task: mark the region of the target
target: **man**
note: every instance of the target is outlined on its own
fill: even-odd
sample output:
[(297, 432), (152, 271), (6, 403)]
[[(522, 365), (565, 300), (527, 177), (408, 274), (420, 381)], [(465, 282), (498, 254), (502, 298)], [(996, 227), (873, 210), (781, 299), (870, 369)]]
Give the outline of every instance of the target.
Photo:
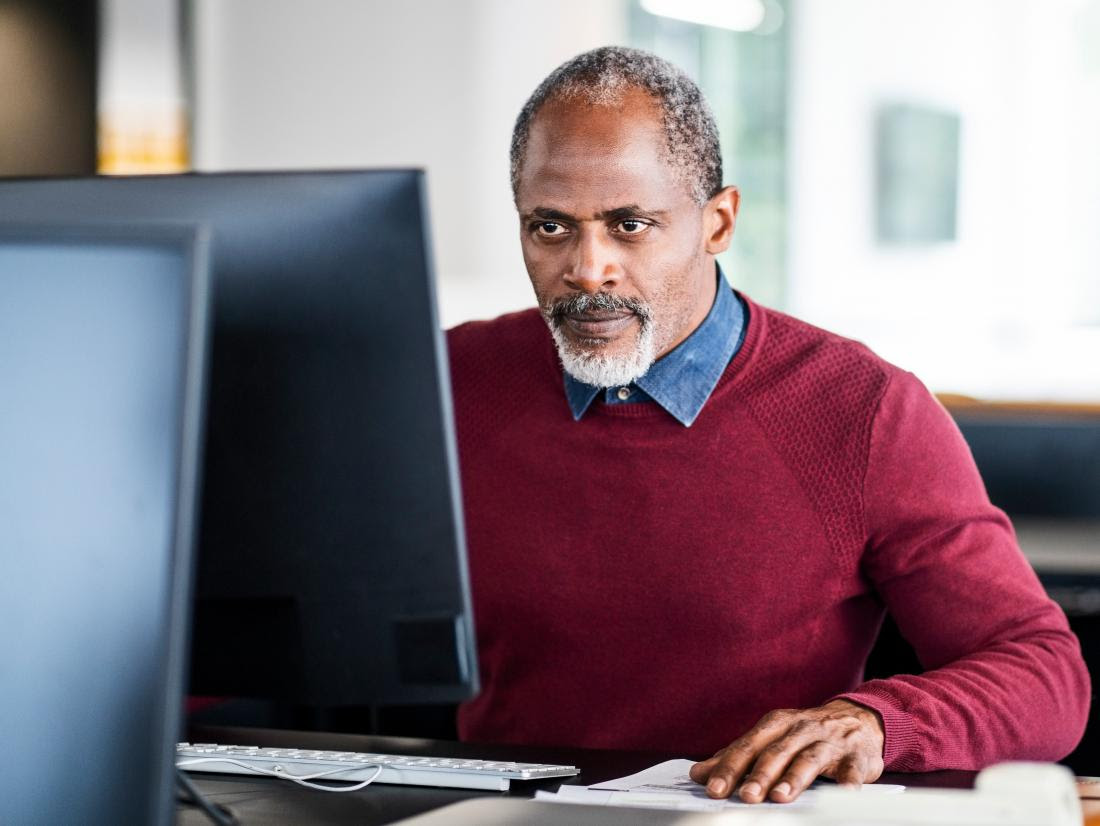
[[(722, 183), (717, 131), (698, 87), (670, 64), (638, 50), (602, 47), (561, 65), (534, 93), (517, 120), (512, 145), (512, 175), (523, 253), (540, 309), (459, 326), (449, 336), (483, 693), (460, 710), (460, 734), (471, 740), (716, 753), (691, 771), (712, 796), (788, 802), (821, 774), (851, 785), (874, 780), (885, 770), (974, 769), (1007, 758), (1058, 759), (1070, 751), (1082, 733), (1091, 688), (1075, 637), (1026, 564), (1004, 515), (990, 504), (966, 446), (946, 413), (913, 376), (880, 360), (864, 347), (760, 306), (728, 288), (714, 260), (729, 245), (738, 212), (738, 191)], [(863, 682), (862, 669), (887, 607), (917, 651), (926, 673)]]

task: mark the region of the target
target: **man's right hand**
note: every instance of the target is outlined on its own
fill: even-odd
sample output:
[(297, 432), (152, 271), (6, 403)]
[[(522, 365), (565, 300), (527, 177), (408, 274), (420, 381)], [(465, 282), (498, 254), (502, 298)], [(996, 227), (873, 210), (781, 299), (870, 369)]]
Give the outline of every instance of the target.
[(753, 728), (709, 759), (695, 764), (690, 771), (691, 778), (707, 787), (708, 796), (727, 799), (735, 790), (744, 802), (757, 803), (769, 798), (775, 802), (790, 803), (819, 776), (828, 777), (843, 785), (856, 786), (879, 779), (883, 770), (884, 729), (878, 712), (840, 698), (817, 708), (799, 710), (777, 710), (765, 715)]

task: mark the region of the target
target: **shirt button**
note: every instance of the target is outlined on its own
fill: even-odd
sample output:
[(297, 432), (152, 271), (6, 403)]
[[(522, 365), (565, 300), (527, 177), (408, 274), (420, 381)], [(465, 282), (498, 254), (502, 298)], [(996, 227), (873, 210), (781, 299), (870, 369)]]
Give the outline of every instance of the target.
[(617, 392), (618, 399), (624, 401), (629, 398), (631, 394), (631, 390), (627, 387), (620, 387)]

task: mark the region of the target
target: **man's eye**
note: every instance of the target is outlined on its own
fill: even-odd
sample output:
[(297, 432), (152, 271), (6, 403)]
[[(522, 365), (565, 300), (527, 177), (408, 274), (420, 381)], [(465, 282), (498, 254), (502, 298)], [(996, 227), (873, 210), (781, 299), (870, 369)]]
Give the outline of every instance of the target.
[(535, 226), (536, 233), (545, 237), (555, 237), (564, 234), (565, 228), (560, 224), (556, 222), (538, 222)]
[(649, 225), (639, 220), (628, 219), (620, 222), (618, 226), (619, 230), (624, 234), (633, 235), (640, 234), (646, 230)]

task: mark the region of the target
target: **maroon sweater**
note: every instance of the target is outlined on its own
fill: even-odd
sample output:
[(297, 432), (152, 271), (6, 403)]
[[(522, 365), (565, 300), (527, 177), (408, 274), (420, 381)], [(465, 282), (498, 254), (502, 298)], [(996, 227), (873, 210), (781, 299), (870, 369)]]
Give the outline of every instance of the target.
[[(1086, 719), (1091, 685), (1075, 638), (1019, 551), (1010, 523), (989, 501), (964, 440), (945, 411), (913, 376), (882, 361), (863, 346), (751, 303), (746, 339), (694, 424), (686, 429), (655, 404), (595, 405), (574, 422), (563, 391), (561, 369), (546, 327), (534, 310), (461, 326), (448, 333), (483, 692), (460, 709), (460, 735), (468, 740), (658, 750), (705, 756), (739, 736), (770, 709), (811, 707), (841, 695), (880, 711), (884, 721), (886, 770), (975, 769), (1004, 758), (1058, 759), (1077, 743)], [(863, 682), (863, 668), (887, 606), (919, 656), (925, 673)]]

